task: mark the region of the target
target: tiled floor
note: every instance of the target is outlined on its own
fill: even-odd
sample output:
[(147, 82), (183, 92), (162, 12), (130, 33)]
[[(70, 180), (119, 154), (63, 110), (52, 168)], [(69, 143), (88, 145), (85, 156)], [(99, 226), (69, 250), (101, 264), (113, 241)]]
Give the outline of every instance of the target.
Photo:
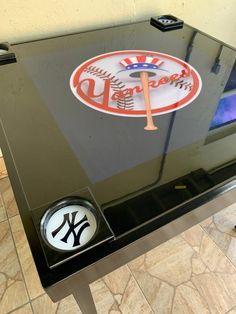
[[(236, 221), (236, 204), (225, 209), (216, 215), (156, 248), (95, 282), (91, 286), (92, 293), (95, 301), (98, 313), (105, 314), (131, 313), (130, 314), (148, 313), (169, 314), (167, 313), (189, 314), (219, 313), (236, 314), (236, 233), (233, 228)], [(9, 180), (4, 171), (4, 164), (0, 162), (0, 314), (12, 313), (17, 314), (72, 314), (81, 313), (72, 296), (66, 298), (55, 304), (47, 297), (42, 288), (32, 258), (14, 198)]]

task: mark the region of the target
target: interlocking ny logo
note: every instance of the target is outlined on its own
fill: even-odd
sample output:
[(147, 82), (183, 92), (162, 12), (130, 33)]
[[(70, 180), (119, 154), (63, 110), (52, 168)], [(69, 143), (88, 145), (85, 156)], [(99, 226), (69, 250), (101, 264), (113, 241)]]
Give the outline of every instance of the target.
[[(67, 243), (68, 239), (71, 234), (73, 235), (74, 239), (73, 247), (80, 245), (80, 238), (83, 232), (86, 228), (90, 226), (87, 216), (85, 214), (84, 216), (81, 220), (76, 223), (75, 222), (76, 215), (78, 214), (78, 211), (73, 211), (75, 212), (64, 214), (64, 219), (61, 225), (51, 233), (53, 237), (54, 238), (63, 227), (67, 224), (68, 224), (68, 230), (65, 234), (63, 238), (59, 239), (65, 243)], [(79, 226), (81, 225), (81, 226), (76, 233), (75, 229)], [(72, 218), (70, 220), (70, 214)]]

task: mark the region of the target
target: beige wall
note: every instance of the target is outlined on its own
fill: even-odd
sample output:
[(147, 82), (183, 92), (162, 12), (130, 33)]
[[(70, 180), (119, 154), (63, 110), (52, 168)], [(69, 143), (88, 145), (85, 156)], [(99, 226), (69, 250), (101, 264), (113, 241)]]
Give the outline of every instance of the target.
[(149, 0), (40, 0), (0, 0), (1, 13), (0, 24), (0, 42), (7, 41), (14, 43), (47, 37), (54, 35), (68, 33), (128, 22), (142, 20), (151, 16), (166, 13), (171, 13), (183, 19), (187, 23), (209, 33), (213, 36), (218, 38), (233, 46), (236, 46), (236, 0)]

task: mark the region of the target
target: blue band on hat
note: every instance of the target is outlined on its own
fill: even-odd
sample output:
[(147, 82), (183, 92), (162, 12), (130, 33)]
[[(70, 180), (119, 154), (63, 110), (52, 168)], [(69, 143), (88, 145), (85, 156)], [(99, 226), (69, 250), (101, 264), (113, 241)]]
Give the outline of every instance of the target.
[(126, 70), (143, 69), (158, 69), (158, 68), (155, 64), (145, 63), (133, 63), (135, 64), (131, 64), (127, 66), (126, 65)]

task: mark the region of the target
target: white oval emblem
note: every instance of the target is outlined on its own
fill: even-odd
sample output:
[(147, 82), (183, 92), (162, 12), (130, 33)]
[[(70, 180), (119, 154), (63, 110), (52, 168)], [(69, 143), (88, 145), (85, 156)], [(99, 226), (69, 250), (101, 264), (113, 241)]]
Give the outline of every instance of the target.
[[(53, 247), (59, 250), (69, 251), (77, 249), (83, 246), (89, 242), (93, 237), (97, 229), (97, 223), (95, 217), (91, 211), (85, 207), (80, 205), (69, 205), (59, 209), (52, 214), (49, 213), (45, 215), (42, 220), (43, 222), (43, 235), (47, 242)], [(47, 220), (47, 215), (49, 217)]]
[(76, 98), (86, 105), (96, 110), (115, 115), (131, 117), (142, 117), (147, 115), (147, 106), (148, 104), (152, 115), (159, 115), (180, 109), (189, 104), (197, 97), (200, 92), (202, 84), (200, 76), (196, 70), (189, 64), (175, 57), (162, 53), (150, 51), (136, 50), (126, 50), (108, 53), (95, 57), (78, 66), (71, 75), (70, 82), (71, 89)]

